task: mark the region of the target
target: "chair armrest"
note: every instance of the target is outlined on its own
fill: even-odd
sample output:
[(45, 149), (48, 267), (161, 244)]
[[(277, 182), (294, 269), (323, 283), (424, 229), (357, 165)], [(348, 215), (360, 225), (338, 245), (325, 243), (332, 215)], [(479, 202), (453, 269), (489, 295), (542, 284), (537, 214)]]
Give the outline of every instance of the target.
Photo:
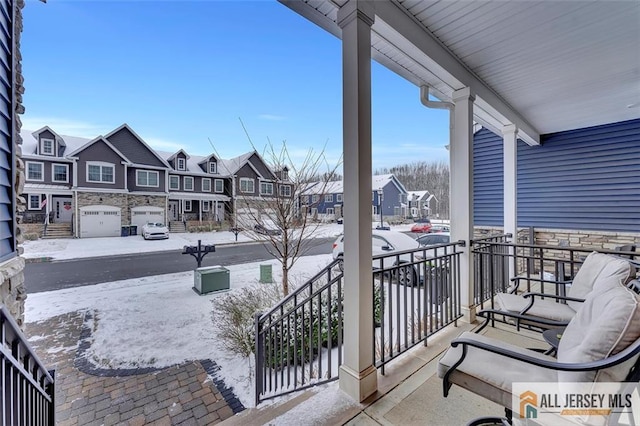
[(479, 333), (488, 325), (490, 321), (495, 319), (494, 317), (498, 315), (516, 319), (518, 324), (520, 320), (524, 320), (542, 325), (558, 328), (567, 326), (569, 322), (551, 320), (538, 317), (531, 316), (495, 309), (483, 309), (476, 314), (485, 319), (484, 323), (474, 332)]
[(619, 364), (631, 358), (640, 353), (640, 338), (624, 350), (612, 356), (599, 360), (582, 363), (563, 363), (555, 361), (533, 357), (524, 353), (516, 352), (502, 347), (489, 344), (465, 337), (454, 339), (451, 343), (452, 348), (463, 344), (463, 354), (465, 351), (465, 347), (470, 346), (514, 359), (533, 365), (558, 371), (595, 371), (611, 367)]
[(524, 315), (534, 304), (536, 296), (541, 297), (546, 297), (553, 298), (558, 300), (562, 300), (580, 302), (584, 302), (584, 299), (567, 296), (564, 296), (544, 293), (534, 292), (523, 293), (522, 297), (531, 299), (529, 303), (520, 313)]
[(517, 276), (510, 279), (514, 284), (514, 288), (509, 293), (514, 293), (518, 288), (521, 281), (525, 280), (539, 282), (544, 284), (546, 283), (550, 284), (554, 284), (556, 287), (561, 285), (565, 286), (572, 283), (573, 280), (547, 280), (539, 278), (533, 277)]

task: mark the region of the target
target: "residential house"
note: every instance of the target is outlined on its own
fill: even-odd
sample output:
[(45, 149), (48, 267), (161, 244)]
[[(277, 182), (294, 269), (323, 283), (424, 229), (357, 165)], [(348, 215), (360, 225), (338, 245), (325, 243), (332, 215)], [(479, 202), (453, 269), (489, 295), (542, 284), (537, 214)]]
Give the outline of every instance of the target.
[[(322, 220), (332, 220), (342, 217), (344, 188), (343, 181), (332, 181), (328, 182), (311, 182), (301, 194), (300, 205), (306, 208), (307, 213)], [(407, 192), (402, 183), (392, 174), (385, 175), (373, 175), (372, 180), (372, 211), (373, 219), (379, 219), (381, 212), (384, 217), (405, 217), (408, 211), (407, 200)]]
[(256, 152), (251, 152), (230, 160), (219, 159), (216, 155), (201, 156), (189, 155), (184, 149), (173, 153), (155, 151), (127, 125), (123, 124), (105, 136), (89, 139), (60, 135), (48, 126), (33, 132), (21, 131), (26, 176), (23, 194), (27, 204), (23, 222), (47, 229), (66, 225), (67, 235), (79, 237), (121, 236), (122, 226), (135, 225), (138, 229), (148, 221), (169, 223), (172, 230), (185, 232), (187, 224), (228, 221), (235, 208), (235, 196), (240, 197), (246, 205), (248, 200), (263, 200), (281, 195), (291, 197), (291, 190), (286, 169), (278, 172), (287, 179), (280, 180)]
[(418, 218), (435, 217), (437, 214), (438, 199), (428, 191), (424, 190), (422, 191), (408, 191), (407, 196), (407, 202), (409, 211), (409, 215), (413, 218)]
[(169, 165), (167, 215), (169, 223), (193, 221), (210, 221), (221, 222), (227, 219), (230, 212), (231, 188), (231, 178), (224, 161), (213, 154), (206, 156), (189, 155), (182, 149), (174, 153), (159, 152)]

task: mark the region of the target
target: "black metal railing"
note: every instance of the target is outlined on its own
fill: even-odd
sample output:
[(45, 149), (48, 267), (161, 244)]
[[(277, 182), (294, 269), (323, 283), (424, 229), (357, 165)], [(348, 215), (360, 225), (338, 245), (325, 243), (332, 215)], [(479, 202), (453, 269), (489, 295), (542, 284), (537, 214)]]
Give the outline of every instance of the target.
[(0, 422), (4, 425), (55, 425), (55, 399), (54, 373), (47, 371), (27, 342), (26, 338), (4, 306), (0, 306), (0, 358), (1, 363), (0, 376), (1, 383), (0, 392)]
[(427, 337), (455, 322), (462, 316), (460, 302), (460, 247), (464, 246), (463, 242), (427, 246), (416, 250), (402, 251), (387, 255), (378, 255), (373, 257), (374, 305), (374, 362), (384, 375), (385, 365), (395, 358), (418, 344), (426, 344)]
[[(255, 321), (256, 403), (337, 379), (343, 356), (343, 277), (340, 260), (336, 260), (266, 313), (256, 315)], [(463, 242), (439, 245), (375, 256), (372, 261), (374, 340), (372, 359), (376, 367), (380, 367), (383, 374), (387, 363), (416, 345), (426, 342), (427, 337), (455, 322), (462, 316), (460, 304), (460, 259)]]
[(518, 291), (531, 291), (533, 286), (538, 292), (562, 295), (565, 286), (558, 286), (557, 282), (566, 281), (574, 277), (588, 254), (594, 251), (632, 259), (636, 264), (640, 257), (640, 253), (598, 248), (521, 244), (508, 242), (510, 235), (506, 234), (472, 241), (472, 252), (474, 256), (475, 280), (475, 289), (474, 300), (482, 309), (487, 302), (493, 307), (493, 295), (511, 290), (516, 281), (512, 280), (510, 276), (516, 277), (519, 282)]
[(339, 267), (341, 261), (335, 260), (311, 279), (290, 294), (265, 314), (257, 314), (255, 320), (255, 363), (256, 367), (255, 388), (256, 405), (262, 401), (338, 379), (338, 367), (342, 364), (343, 324), (343, 275)]

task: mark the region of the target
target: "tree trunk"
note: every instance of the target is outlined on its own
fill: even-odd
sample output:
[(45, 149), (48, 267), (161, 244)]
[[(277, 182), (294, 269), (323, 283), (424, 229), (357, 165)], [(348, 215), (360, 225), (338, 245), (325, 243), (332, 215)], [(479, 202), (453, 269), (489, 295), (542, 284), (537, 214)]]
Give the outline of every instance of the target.
[(284, 297), (288, 296), (289, 292), (288, 279), (288, 269), (285, 262), (282, 265), (282, 285), (283, 295)]

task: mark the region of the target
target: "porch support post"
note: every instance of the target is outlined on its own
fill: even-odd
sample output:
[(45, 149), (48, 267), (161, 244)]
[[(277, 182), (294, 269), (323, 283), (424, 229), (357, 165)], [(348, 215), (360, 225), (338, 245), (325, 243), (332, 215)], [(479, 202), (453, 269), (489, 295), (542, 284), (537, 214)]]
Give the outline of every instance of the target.
[(338, 24), (342, 29), (343, 104), (344, 197), (352, 200), (345, 204), (344, 215), (344, 343), (344, 363), (339, 367), (339, 388), (360, 403), (377, 390), (377, 371), (373, 364), (373, 291), (371, 262), (372, 244), (371, 217), (372, 162), (371, 151), (371, 28), (375, 18), (373, 1), (351, 0), (338, 11)]
[(452, 98), (454, 103), (453, 114), (453, 132), (450, 143), (450, 162), (451, 166), (450, 179), (451, 203), (450, 207), (451, 231), (452, 242), (462, 240), (466, 242), (460, 261), (460, 299), (464, 321), (475, 322), (474, 287), (473, 255), (471, 251), (470, 241), (474, 236), (473, 217), (473, 104), (475, 97), (469, 88), (463, 88), (454, 92)]
[[(511, 124), (503, 127), (503, 151), (504, 173), (504, 180), (503, 184), (504, 192), (504, 232), (513, 234), (512, 241), (517, 243), (517, 147), (517, 134), (518, 130), (515, 125)], [(509, 262), (509, 277), (515, 277), (514, 262)], [(513, 254), (513, 246), (510, 250), (511, 257)]]

